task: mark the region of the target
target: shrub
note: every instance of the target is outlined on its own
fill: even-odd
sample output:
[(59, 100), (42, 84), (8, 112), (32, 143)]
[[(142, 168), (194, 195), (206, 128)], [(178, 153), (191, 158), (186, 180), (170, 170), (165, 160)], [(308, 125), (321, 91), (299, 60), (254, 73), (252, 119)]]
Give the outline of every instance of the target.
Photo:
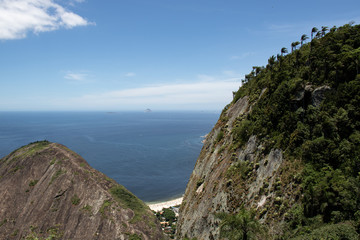
[(75, 205), (79, 205), (80, 201), (80, 198), (75, 194), (71, 199), (72, 204)]

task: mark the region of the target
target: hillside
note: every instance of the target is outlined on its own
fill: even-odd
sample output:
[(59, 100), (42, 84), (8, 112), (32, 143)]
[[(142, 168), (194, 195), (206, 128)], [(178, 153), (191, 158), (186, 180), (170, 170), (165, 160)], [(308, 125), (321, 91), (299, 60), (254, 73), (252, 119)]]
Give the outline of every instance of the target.
[(15, 151), (0, 161), (0, 239), (117, 239), (163, 239), (160, 225), (148, 207), (125, 188), (103, 174), (90, 167), (86, 161), (63, 145), (43, 141), (30, 144)]
[(338, 28), (312, 29), (310, 43), (305, 43), (308, 37), (304, 34), (299, 41), (292, 43), (291, 53), (284, 47), (277, 56), (270, 57), (266, 67), (254, 67), (252, 72), (245, 76), (242, 87), (235, 93), (233, 101), (225, 107), (215, 127), (207, 137), (188, 184), (181, 209), (177, 231), (178, 239), (354, 239), (359, 239), (360, 227), (360, 81), (359, 69), (360, 65), (360, 25), (348, 24)]

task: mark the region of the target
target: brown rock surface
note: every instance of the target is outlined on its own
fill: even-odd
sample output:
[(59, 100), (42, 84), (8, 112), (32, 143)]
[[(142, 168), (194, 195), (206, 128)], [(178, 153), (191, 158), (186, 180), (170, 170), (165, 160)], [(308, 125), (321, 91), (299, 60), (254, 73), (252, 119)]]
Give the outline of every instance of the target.
[(148, 207), (125, 188), (103, 174), (90, 167), (84, 159), (64, 146), (59, 144), (44, 141), (30, 144), (15, 151), (0, 161), (0, 239), (44, 239), (51, 236), (56, 239), (163, 239), (163, 235), (156, 219)]

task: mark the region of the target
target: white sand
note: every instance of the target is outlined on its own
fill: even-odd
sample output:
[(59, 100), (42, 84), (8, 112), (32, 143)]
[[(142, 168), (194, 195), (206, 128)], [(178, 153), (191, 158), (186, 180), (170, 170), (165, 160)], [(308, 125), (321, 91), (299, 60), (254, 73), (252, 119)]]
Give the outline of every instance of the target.
[(164, 208), (167, 208), (179, 205), (182, 203), (183, 197), (164, 202), (156, 203), (147, 203), (151, 210), (156, 211), (160, 211)]

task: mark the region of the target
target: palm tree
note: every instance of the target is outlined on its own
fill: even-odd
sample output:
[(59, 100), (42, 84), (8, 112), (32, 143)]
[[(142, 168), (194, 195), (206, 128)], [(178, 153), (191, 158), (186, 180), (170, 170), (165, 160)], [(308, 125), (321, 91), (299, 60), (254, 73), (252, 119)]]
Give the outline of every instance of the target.
[(253, 68), (253, 72), (255, 73), (255, 77), (262, 71), (262, 67), (256, 66), (251, 67)]
[(322, 26), (322, 31), (321, 29), (322, 35), (323, 37), (328, 29), (328, 27), (324, 26)]
[(297, 41), (295, 43), (294, 41), (291, 45), (292, 49), (292, 53), (295, 49), (296, 50), (297, 45), (298, 45), (301, 43)]
[(283, 47), (281, 50), (281, 56), (284, 56), (282, 55), (288, 53), (288, 52), (287, 48)]
[(313, 40), (313, 34), (317, 32), (319, 30), (315, 27), (313, 27), (311, 31), (311, 40)]
[(235, 215), (223, 213), (217, 214), (217, 218), (221, 219), (220, 228), (220, 237), (235, 240), (246, 240), (257, 239), (255, 235), (263, 232), (263, 228), (259, 221), (255, 219), (255, 215), (253, 211), (249, 211), (243, 208)]
[(304, 33), (301, 37), (301, 46), (302, 46), (304, 41), (308, 39), (308, 36), (305, 34)]
[(272, 71), (274, 64), (275, 64), (276, 58), (273, 54), (268, 60), (268, 63), (267, 68), (271, 69), (269, 70)]

